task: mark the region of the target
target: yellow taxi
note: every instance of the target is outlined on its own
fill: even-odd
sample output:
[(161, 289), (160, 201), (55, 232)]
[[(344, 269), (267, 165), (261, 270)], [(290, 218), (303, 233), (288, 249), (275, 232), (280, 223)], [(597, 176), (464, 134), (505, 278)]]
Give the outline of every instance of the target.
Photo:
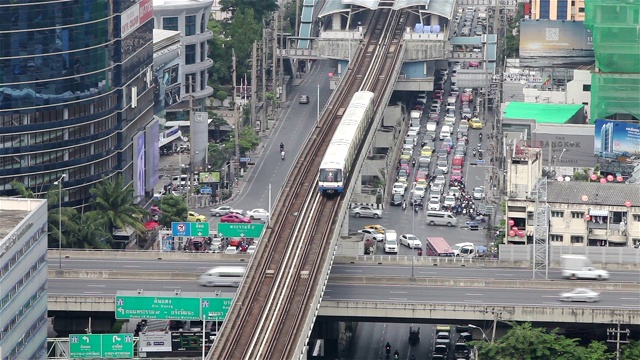
[(416, 186), (420, 186), (427, 187), (427, 183), (428, 184), (426, 179), (422, 178), (420, 179), (418, 179), (415, 183)]
[(483, 124), (481, 120), (477, 118), (471, 118), (473, 119), (469, 120), (469, 127), (473, 129), (481, 129), (483, 128)]
[(423, 146), (421, 150), (421, 156), (431, 156), (433, 152), (433, 149), (429, 146)]
[(187, 222), (206, 222), (207, 220), (206, 216), (199, 214), (193, 211), (189, 211), (188, 213)]
[(368, 225), (364, 226), (365, 229), (369, 229), (374, 230), (381, 234), (383, 234), (385, 233), (385, 229), (383, 226), (379, 225)]
[(412, 156), (412, 152), (410, 151), (403, 151), (401, 156), (400, 159), (410, 160)]

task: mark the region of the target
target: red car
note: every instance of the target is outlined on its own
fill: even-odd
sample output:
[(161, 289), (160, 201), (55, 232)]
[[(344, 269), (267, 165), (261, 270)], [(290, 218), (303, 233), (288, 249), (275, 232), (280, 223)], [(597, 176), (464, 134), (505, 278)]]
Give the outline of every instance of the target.
[(227, 215), (223, 216), (220, 221), (224, 223), (251, 223), (251, 219), (246, 217), (240, 216), (242, 215), (232, 213)]
[(455, 168), (455, 166), (458, 166), (462, 167), (464, 163), (465, 158), (463, 157), (465, 156), (457, 155), (459, 156), (454, 156), (453, 161), (452, 159), (452, 164)]
[(409, 175), (411, 174), (410, 168), (408, 164), (401, 164), (400, 169), (400, 170), (404, 170), (408, 173), (406, 174)]
[(420, 172), (417, 172), (415, 177), (415, 181), (417, 181), (421, 179), (427, 179), (428, 175), (427, 173), (423, 171), (418, 171)]
[(462, 172), (461, 168), (455, 167), (457, 168), (453, 168), (451, 172), (450, 178), (452, 181), (455, 180), (462, 180)]
[(447, 153), (450, 153), (451, 152), (451, 148), (448, 143), (442, 143), (440, 147), (440, 149), (446, 149)]

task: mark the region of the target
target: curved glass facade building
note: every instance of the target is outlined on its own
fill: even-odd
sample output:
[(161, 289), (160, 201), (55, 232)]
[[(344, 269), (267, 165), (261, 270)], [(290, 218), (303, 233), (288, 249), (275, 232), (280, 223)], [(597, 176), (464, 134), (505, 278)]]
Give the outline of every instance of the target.
[(11, 194), (11, 181), (20, 181), (36, 193), (42, 193), (64, 174), (63, 186), (69, 191), (65, 201), (68, 206), (81, 206), (90, 197), (89, 189), (103, 177), (123, 173), (128, 181), (133, 181), (133, 151), (132, 140), (137, 131), (143, 131), (152, 118), (153, 95), (146, 75), (152, 63), (152, 38), (153, 24), (150, 0), (135, 1), (129, 0), (0, 0), (0, 13), (3, 19), (0, 23), (0, 194)]

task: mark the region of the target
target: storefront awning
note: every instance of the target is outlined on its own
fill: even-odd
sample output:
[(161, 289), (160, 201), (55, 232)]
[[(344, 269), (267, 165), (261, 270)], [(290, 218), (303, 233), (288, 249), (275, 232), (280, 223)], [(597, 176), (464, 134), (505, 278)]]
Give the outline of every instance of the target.
[(607, 217), (609, 216), (609, 212), (606, 210), (589, 209), (589, 215), (592, 216), (603, 216)]

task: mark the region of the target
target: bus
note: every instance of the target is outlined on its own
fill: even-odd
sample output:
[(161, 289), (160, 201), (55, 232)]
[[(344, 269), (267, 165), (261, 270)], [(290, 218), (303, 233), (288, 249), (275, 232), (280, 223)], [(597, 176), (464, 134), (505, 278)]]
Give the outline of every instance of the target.
[(451, 247), (444, 238), (440, 237), (427, 237), (425, 244), (425, 251), (427, 256), (452, 257), (454, 256), (454, 252)]

